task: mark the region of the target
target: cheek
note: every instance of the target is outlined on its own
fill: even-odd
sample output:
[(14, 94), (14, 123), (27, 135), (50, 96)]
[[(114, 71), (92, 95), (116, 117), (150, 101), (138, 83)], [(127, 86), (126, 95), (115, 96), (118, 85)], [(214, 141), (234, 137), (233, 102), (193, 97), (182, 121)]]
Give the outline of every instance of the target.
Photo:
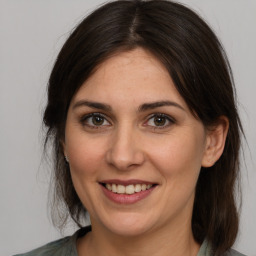
[(100, 167), (101, 161), (104, 157), (104, 150), (105, 146), (103, 141), (99, 139), (91, 139), (84, 136), (73, 136), (69, 140), (67, 137), (67, 148), (71, 170), (75, 174), (81, 176), (89, 176), (94, 174), (98, 171)]
[(105, 169), (102, 162), (104, 155), (104, 145), (98, 140), (87, 138), (83, 133), (83, 136), (72, 136), (71, 138), (67, 138), (66, 142), (69, 159), (70, 170), (73, 183), (76, 191), (81, 201), (88, 211), (93, 212), (93, 207), (98, 188), (95, 184), (100, 171)]
[(204, 151), (204, 140), (203, 136), (197, 136), (192, 133), (186, 133), (184, 132), (180, 134), (171, 134), (168, 138), (162, 139), (158, 139), (157, 143), (153, 142), (147, 145), (147, 146), (151, 161), (152, 161), (159, 171), (163, 173), (165, 177), (174, 176), (192, 176), (190, 175), (198, 176), (201, 167), (201, 163)]

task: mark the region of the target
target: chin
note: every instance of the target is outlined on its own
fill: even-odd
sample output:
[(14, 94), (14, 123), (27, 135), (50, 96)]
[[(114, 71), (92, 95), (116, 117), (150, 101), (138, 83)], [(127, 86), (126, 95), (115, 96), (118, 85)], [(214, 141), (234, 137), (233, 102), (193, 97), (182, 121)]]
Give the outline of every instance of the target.
[(145, 219), (145, 214), (131, 213), (127, 212), (129, 213), (123, 214), (118, 215), (120, 216), (113, 216), (109, 222), (105, 223), (105, 227), (111, 232), (117, 235), (122, 236), (130, 237), (128, 236), (134, 237), (142, 235), (146, 233), (150, 230), (151, 230), (153, 226), (152, 219), (151, 222), (149, 217), (148, 215)]

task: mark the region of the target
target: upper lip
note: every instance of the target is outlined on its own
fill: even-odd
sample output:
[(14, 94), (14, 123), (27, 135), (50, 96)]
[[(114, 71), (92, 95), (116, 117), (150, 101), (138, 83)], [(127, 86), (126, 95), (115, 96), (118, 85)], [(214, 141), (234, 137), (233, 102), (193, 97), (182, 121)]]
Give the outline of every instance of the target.
[(118, 184), (126, 186), (128, 185), (135, 184), (147, 184), (145, 185), (152, 184), (156, 184), (156, 183), (148, 181), (136, 179), (123, 180), (117, 179), (109, 179), (107, 180), (102, 180), (98, 183), (111, 184)]

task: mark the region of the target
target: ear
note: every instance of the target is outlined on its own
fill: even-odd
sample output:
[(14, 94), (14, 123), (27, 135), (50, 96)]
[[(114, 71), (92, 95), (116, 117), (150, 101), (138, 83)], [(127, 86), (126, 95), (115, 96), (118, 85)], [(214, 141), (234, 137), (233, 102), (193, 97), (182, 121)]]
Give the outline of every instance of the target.
[(60, 144), (62, 148), (64, 156), (66, 156), (66, 145), (64, 140), (62, 138), (60, 141)]
[(216, 161), (220, 158), (223, 152), (228, 131), (229, 125), (229, 121), (227, 117), (223, 116), (221, 116), (215, 125), (207, 129), (206, 142), (204, 155), (202, 161), (202, 167), (210, 167), (214, 165)]
[(63, 151), (64, 157), (66, 161), (66, 163), (69, 163), (69, 159), (67, 155), (67, 153), (65, 141), (61, 140), (61, 144)]

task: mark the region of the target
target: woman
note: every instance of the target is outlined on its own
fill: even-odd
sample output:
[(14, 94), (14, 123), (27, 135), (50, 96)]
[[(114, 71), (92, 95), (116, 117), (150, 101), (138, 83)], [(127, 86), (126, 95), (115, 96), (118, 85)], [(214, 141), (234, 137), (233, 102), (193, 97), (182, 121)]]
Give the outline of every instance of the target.
[[(239, 151), (242, 128), (236, 108), (231, 70), (223, 48), (214, 34), (204, 21), (188, 8), (174, 2), (155, 0), (151, 1), (115, 1), (102, 6), (82, 21), (69, 37), (58, 56), (49, 80), (48, 101), (44, 116), (44, 122), (48, 129), (46, 141), (53, 140), (55, 159), (55, 198), (64, 202), (67, 212), (81, 228), (87, 211), (90, 215), (91, 226), (81, 229), (72, 236), (54, 242), (24, 255), (189, 255), (242, 255), (230, 248), (236, 239), (238, 228), (238, 214), (235, 202), (235, 187), (239, 169)], [(62, 219), (67, 219), (65, 213)]]

